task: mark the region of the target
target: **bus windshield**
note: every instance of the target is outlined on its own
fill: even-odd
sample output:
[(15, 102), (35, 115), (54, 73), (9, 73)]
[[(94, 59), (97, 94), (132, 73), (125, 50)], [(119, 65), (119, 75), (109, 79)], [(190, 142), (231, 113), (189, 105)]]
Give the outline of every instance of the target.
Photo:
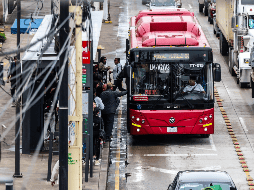
[(148, 63), (135, 63), (133, 69), (133, 78), (134, 78), (132, 91), (133, 95), (146, 95), (150, 97), (156, 97), (160, 96), (167, 97), (168, 102), (180, 101), (193, 100), (213, 100), (213, 86), (212, 65), (211, 63), (199, 62), (186, 63), (172, 62), (151, 63), (147, 62)]

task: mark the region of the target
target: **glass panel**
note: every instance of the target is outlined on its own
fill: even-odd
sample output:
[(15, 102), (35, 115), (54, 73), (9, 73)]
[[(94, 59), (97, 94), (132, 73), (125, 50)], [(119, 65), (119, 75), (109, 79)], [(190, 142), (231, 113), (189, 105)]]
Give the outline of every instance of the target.
[(203, 190), (204, 188), (211, 187), (213, 189), (217, 189), (230, 190), (231, 184), (229, 183), (225, 183), (227, 182), (223, 183), (213, 182), (214, 183), (208, 182), (202, 182), (190, 183), (184, 182), (186, 183), (181, 183), (180, 186), (180, 190)]
[(241, 0), (242, 5), (254, 5), (254, 1), (252, 0)]
[(249, 15), (249, 27), (250, 29), (254, 29), (254, 15)]
[[(211, 93), (214, 92), (210, 89), (212, 86), (212, 70), (210, 70), (211, 64), (205, 65), (205, 63), (192, 63), (190, 64), (180, 64), (178, 65), (182, 68), (179, 70), (178, 68), (177, 76), (175, 77), (176, 79), (173, 93), (175, 98), (175, 100), (181, 100), (185, 101), (194, 100), (211, 100), (213, 96)], [(208, 78), (209, 79), (209, 87), (208, 85)]]
[(144, 63), (142, 64), (135, 64), (135, 66), (133, 70), (134, 74), (134, 95), (142, 94), (151, 95), (163, 95), (168, 93), (169, 91), (169, 83), (170, 65), (168, 64), (154, 64)]
[(167, 98), (173, 100), (184, 100), (182, 101), (191, 100), (213, 100), (213, 81), (212, 64), (205, 64), (204, 62), (186, 63), (159, 63), (150, 63), (135, 63), (133, 69), (133, 95), (163, 96), (167, 95)]
[(154, 6), (174, 6), (175, 4), (175, 0), (151, 0), (151, 4)]

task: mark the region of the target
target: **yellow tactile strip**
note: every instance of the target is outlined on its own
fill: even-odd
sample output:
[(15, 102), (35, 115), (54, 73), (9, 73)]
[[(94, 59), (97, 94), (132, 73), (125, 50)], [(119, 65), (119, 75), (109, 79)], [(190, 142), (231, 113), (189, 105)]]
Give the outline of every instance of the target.
[(254, 185), (253, 178), (250, 176), (248, 167), (243, 154), (240, 148), (240, 145), (234, 133), (234, 131), (229, 119), (226, 112), (223, 107), (223, 103), (222, 105), (223, 100), (221, 98), (220, 100), (219, 94), (215, 86), (214, 88), (214, 95), (216, 99), (216, 101), (219, 107), (224, 120), (228, 130), (228, 132), (232, 139), (233, 145), (234, 143), (235, 150), (237, 154), (239, 160), (242, 168), (246, 175), (246, 179), (250, 188), (250, 190), (254, 190)]

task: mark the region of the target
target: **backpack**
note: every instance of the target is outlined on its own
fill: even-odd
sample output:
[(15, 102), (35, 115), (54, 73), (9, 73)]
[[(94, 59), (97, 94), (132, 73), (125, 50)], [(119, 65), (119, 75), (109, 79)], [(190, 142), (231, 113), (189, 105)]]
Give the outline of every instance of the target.
[[(117, 76), (117, 80), (123, 80), (124, 77), (124, 69), (122, 69), (122, 65), (121, 65), (121, 72), (118, 74), (118, 76)], [(118, 68), (117, 68), (118, 69)], [(118, 70), (117, 71), (118, 71)]]
[(14, 74), (16, 70), (16, 66), (15, 61), (12, 61), (10, 64), (8, 72), (8, 77), (9, 79), (10, 75), (14, 75)]

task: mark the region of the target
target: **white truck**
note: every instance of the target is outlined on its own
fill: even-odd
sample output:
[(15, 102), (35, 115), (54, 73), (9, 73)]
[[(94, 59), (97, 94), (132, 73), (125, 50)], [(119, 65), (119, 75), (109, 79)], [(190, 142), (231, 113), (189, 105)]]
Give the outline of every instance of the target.
[(220, 39), (220, 51), (222, 55), (229, 55), (229, 70), (232, 76), (237, 76), (237, 82), (241, 88), (251, 86), (254, 96), (253, 83), (254, 79), (253, 75), (254, 61), (254, 48), (253, 50), (254, 42), (254, 0), (220, 0), (216, 2), (216, 16), (214, 20), (214, 32)]
[(199, 12), (202, 13), (204, 12), (205, 16), (208, 16), (208, 7), (210, 2), (211, 4), (211, 0), (198, 0), (199, 4)]

